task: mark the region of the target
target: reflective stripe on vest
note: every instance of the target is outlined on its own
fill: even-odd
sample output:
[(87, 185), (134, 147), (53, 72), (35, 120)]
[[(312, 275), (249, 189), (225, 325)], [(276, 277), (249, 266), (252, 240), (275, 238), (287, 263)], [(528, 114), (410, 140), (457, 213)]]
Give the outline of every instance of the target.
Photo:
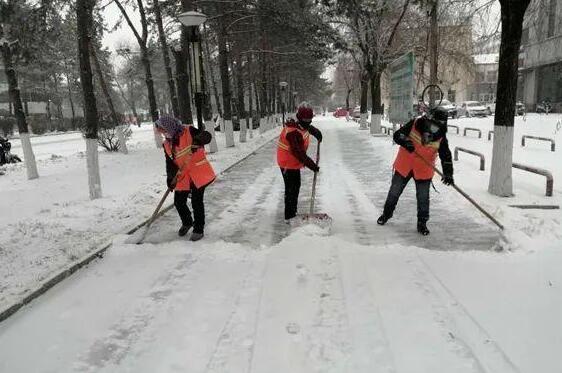
[[(400, 146), (398, 154), (394, 163), (394, 168), (401, 176), (406, 177), (412, 172), (415, 180), (427, 180), (432, 179), (434, 172), (433, 167), (429, 166), (434, 164), (436, 159), (438, 150), (440, 146), (441, 139), (429, 143), (425, 145), (422, 144), (422, 137), (416, 126), (417, 119), (410, 132), (409, 138), (414, 143), (415, 152), (409, 153), (404, 147)], [(428, 161), (429, 165), (423, 161)], [(422, 161), (419, 156), (420, 156), (424, 159)]]
[(304, 164), (299, 161), (290, 151), (290, 145), (287, 139), (288, 134), (294, 131), (298, 131), (302, 135), (304, 144), (304, 151), (306, 152), (309, 146), (310, 142), (310, 133), (306, 130), (295, 127), (284, 127), (279, 137), (277, 144), (277, 160), (279, 167), (286, 169), (300, 169), (304, 167)]
[(172, 147), (168, 139), (164, 143), (164, 148), (167, 155), (171, 158), (178, 167), (181, 173), (178, 176), (175, 190), (182, 191), (189, 191), (192, 182), (198, 188), (208, 185), (215, 179), (216, 175), (210, 163), (206, 158), (206, 154), (204, 147), (192, 148), (192, 137), (188, 126), (180, 135), (178, 146)]

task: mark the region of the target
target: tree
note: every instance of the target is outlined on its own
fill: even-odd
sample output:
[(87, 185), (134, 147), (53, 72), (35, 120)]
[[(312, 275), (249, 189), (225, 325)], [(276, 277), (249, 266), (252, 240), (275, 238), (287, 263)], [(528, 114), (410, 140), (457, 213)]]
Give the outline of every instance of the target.
[[(30, 7), (23, 3), (6, 2), (0, 1), (0, 51), (2, 55), (5, 73), (8, 83), (10, 100), (13, 106), (19, 133), (21, 140), (28, 179), (34, 179), (39, 177), (35, 158), (29, 136), (29, 130), (22, 102), (16, 69), (16, 62), (18, 59), (18, 54), (28, 53), (33, 42), (32, 35), (37, 24), (37, 10)], [(26, 20), (26, 14), (30, 16)]]
[(524, 16), (530, 0), (500, 0), (501, 12), (501, 38), (498, 68), (498, 80), (496, 98), (496, 109), (494, 119), (494, 139), (491, 170), (488, 189), (491, 194), (506, 197), (513, 195), (512, 176), (512, 164), (515, 108), (517, 87), (519, 55)]
[[(132, 21), (124, 5), (121, 0), (114, 0), (114, 2), (118, 7), (135, 37), (139, 46), (141, 54), (141, 59), (145, 72), (145, 77), (149, 103), (151, 118), (153, 122), (157, 121), (159, 117), (158, 108), (156, 98), (149, 54), (148, 40), (149, 32), (149, 27), (143, 0), (136, 0), (136, 6), (139, 13), (141, 24), (141, 32), (140, 34)], [(160, 136), (155, 127), (154, 128), (154, 136), (156, 147), (159, 148), (162, 146), (162, 141)]]
[(92, 46), (91, 40), (93, 32), (93, 9), (95, 4), (95, 0), (77, 0), (76, 5), (78, 40), (78, 51), (80, 67), (80, 79), (83, 93), (85, 118), (85, 136), (87, 148), (87, 163), (90, 199), (102, 198), (98, 156), (98, 116), (96, 100), (94, 91), (92, 70), (90, 61)]
[(337, 45), (340, 49), (350, 52), (361, 69), (361, 111), (360, 129), (367, 129), (367, 107), (369, 84), (371, 84), (372, 104), (371, 133), (377, 134), (381, 132), (380, 124), (382, 111), (380, 86), (381, 76), (389, 61), (393, 59), (400, 52), (394, 48), (394, 38), (408, 8), (411, 0), (405, 0), (398, 6), (393, 2), (382, 0), (356, 0), (352, 1), (340, 0), (323, 0), (324, 10), (331, 19), (333, 24), (343, 27), (343, 32), (347, 40), (345, 43)]
[(176, 90), (171, 67), (167, 40), (166, 39), (166, 35), (163, 24), (161, 11), (160, 7), (159, 0), (153, 0), (153, 11), (155, 16), (155, 20), (157, 25), (160, 44), (163, 61), (167, 77), (168, 83), (169, 92), (171, 100), (174, 116), (178, 117), (179, 113), (179, 107)]

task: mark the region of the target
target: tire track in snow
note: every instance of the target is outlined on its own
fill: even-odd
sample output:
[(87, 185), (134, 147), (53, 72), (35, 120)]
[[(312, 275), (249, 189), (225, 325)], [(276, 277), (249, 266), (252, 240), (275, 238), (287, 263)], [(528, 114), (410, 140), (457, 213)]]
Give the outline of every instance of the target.
[[(339, 279), (343, 302), (342, 308), (347, 313), (349, 335), (351, 335), (351, 348), (348, 370), (355, 372), (396, 372), (393, 353), (384, 326), (384, 322), (381, 316), (374, 292), (367, 278), (364, 259), (355, 260), (358, 254), (339, 255), (347, 250), (341, 247), (335, 255), (339, 266)], [(334, 233), (361, 244), (371, 244), (384, 243), (368, 223), (370, 215), (364, 201), (359, 201), (356, 195), (357, 190), (350, 186), (348, 166), (343, 160), (341, 154), (341, 148), (336, 130), (325, 131), (325, 137), (330, 144), (330, 152), (325, 156), (330, 166), (325, 177), (321, 174), (319, 196), (334, 219)]]
[[(266, 253), (267, 257), (258, 263), (257, 268), (251, 268), (242, 286), (238, 291), (238, 295), (229, 317), (224, 324), (205, 369), (206, 372), (250, 371), (257, 330), (256, 321), (261, 308), (263, 289), (263, 281), (268, 265), (269, 253)], [(280, 224), (286, 232), (289, 228), (284, 224), (282, 214), (282, 181), (277, 168), (272, 168), (267, 171), (267, 179), (266, 186), (253, 204), (248, 207), (244, 220), (249, 220), (253, 225), (254, 229), (249, 232), (248, 227), (241, 226), (228, 236), (238, 242), (251, 243), (259, 248), (268, 247), (281, 240), (281, 235), (278, 231)], [(256, 182), (248, 191), (248, 195), (256, 195), (255, 189), (264, 185)], [(257, 216), (260, 211), (260, 217)]]
[[(77, 366), (80, 370), (86, 371), (92, 367), (100, 369), (109, 364), (119, 364), (153, 321), (155, 315), (159, 313), (158, 309), (169, 303), (169, 299), (173, 292), (181, 284), (191, 284), (192, 281), (185, 281), (186, 277), (197, 278), (196, 274), (190, 271), (199, 270), (193, 266), (197, 261), (197, 256), (188, 253), (169, 270), (163, 271), (163, 275), (156, 280), (151, 287), (151, 291), (140, 300), (132, 309), (132, 315), (128, 314), (123, 315), (120, 320), (111, 327), (106, 336), (94, 342), (88, 352), (82, 356), (81, 361)], [(259, 197), (255, 194), (244, 194), (255, 184), (255, 170), (264, 169), (259, 176), (270, 182), (273, 177), (271, 168), (267, 168), (268, 162), (263, 158), (269, 158), (274, 145), (270, 145), (261, 149), (257, 154), (225, 174), (223, 181), (219, 182), (212, 186), (213, 193), (206, 197), (208, 215), (210, 215), (208, 226), (214, 226), (216, 221), (225, 218), (221, 214), (217, 219), (210, 211), (228, 211), (228, 207), (232, 202), (232, 197), (239, 199), (234, 204), (241, 204), (240, 200), (244, 198), (244, 203), (248, 203), (248, 197), (252, 197), (249, 206), (259, 205)], [(176, 210), (171, 210), (155, 223), (153, 228), (146, 241), (148, 243), (166, 243), (172, 240), (178, 240), (172, 221), (178, 221)], [(231, 198), (215, 198), (215, 193), (222, 197), (227, 195)], [(265, 190), (263, 195), (268, 194)], [(186, 290), (186, 286), (181, 289)]]
[(430, 299), (435, 310), (437, 320), (443, 323), (446, 328), (454, 330), (455, 334), (449, 331), (450, 339), (460, 347), (460, 353), (469, 353), (475, 360), (479, 368), (479, 372), (491, 373), (495, 372), (520, 373), (520, 369), (515, 364), (499, 344), (486, 330), (437, 275), (421, 255), (417, 254), (416, 265), (413, 260), (410, 261), (414, 275), (421, 281), (415, 283)]
[[(442, 327), (442, 335), (449, 343), (453, 344), (460, 357), (474, 361), (473, 365), (478, 372), (520, 372), (517, 368), (497, 343), (493, 341), (485, 330), (469, 312), (454, 296), (438, 278), (425, 262), (423, 263), (427, 270), (423, 272), (418, 268), (413, 271), (415, 285), (421, 289), (430, 299), (436, 320)], [(331, 163), (337, 165), (338, 183), (337, 190), (346, 195), (353, 217), (346, 217), (354, 223), (348, 225), (356, 232), (355, 241), (361, 244), (378, 245), (387, 245), (391, 243), (416, 244), (423, 238), (416, 234), (398, 235), (391, 231), (390, 235), (383, 232), (378, 236), (364, 221), (376, 219), (377, 213), (361, 182), (358, 178), (364, 177), (369, 174), (365, 172), (357, 172), (347, 167), (348, 163), (335, 157)], [(356, 288), (366, 287), (372, 299), (376, 299), (376, 295), (370, 281), (362, 279), (355, 283)], [(344, 146), (339, 147), (338, 140), (346, 137), (339, 134), (331, 146), (342, 149), (342, 155), (361, 147), (356, 144), (352, 147)], [(465, 332), (456, 337), (449, 331), (459, 324), (464, 328)], [(385, 336), (384, 322), (378, 308), (376, 312), (380, 321), (379, 330)], [(461, 338), (464, 333), (480, 344), (474, 349), (475, 343), (468, 343)], [(441, 290), (438, 294), (436, 289), (437, 285), (431, 283), (427, 272), (431, 273)], [(381, 356), (392, 356), (388, 339), (384, 337), (388, 353)], [(461, 309), (451, 314), (450, 304)], [(389, 363), (386, 371), (392, 372), (396, 369)], [(361, 267), (365, 273), (365, 261), (359, 261)], [(493, 240), (477, 242), (486, 246)], [(354, 278), (358, 277), (354, 272), (347, 272)], [(333, 181), (329, 189), (333, 194), (334, 188)], [(362, 304), (358, 299), (350, 304)], [(383, 231), (378, 227), (374, 226), (375, 231)], [(485, 349), (479, 346), (486, 345)], [(362, 276), (368, 277), (364, 272)]]

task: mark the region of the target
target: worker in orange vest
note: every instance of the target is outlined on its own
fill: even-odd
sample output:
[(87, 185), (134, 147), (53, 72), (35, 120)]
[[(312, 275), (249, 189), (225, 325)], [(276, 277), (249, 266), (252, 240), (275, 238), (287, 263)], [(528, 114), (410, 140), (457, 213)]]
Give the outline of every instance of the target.
[(301, 175), (300, 170), (305, 167), (309, 168), (314, 172), (319, 172), (319, 167), (306, 153), (310, 143), (310, 135), (314, 136), (318, 142), (322, 142), (322, 133), (315, 127), (311, 125), (312, 120), (314, 115), (311, 106), (304, 101), (298, 108), (296, 115), (297, 121), (291, 118), (286, 121), (279, 137), (277, 151), (277, 161), (283, 177), (285, 186), (285, 209), (284, 214), (286, 222), (295, 217), (297, 213), (298, 198), (301, 185)]
[(399, 198), (408, 182), (413, 177), (416, 184), (417, 210), (417, 229), (420, 234), (427, 236), (430, 232), (426, 225), (429, 218), (429, 194), (430, 186), (434, 173), (433, 166), (438, 153), (441, 160), (443, 175), (442, 182), (446, 185), (454, 185), (452, 159), (446, 136), (448, 115), (447, 111), (437, 108), (432, 111), (429, 116), (422, 116), (410, 121), (394, 133), (394, 140), (400, 147), (394, 163), (394, 173), (391, 186), (384, 207), (383, 214), (378, 218), (377, 223), (382, 226), (392, 217)]
[[(206, 187), (214, 181), (216, 176), (214, 171), (206, 156), (204, 146), (211, 141), (211, 133), (196, 128), (192, 125), (183, 125), (180, 120), (169, 116), (162, 116), (155, 123), (157, 129), (165, 138), (163, 145), (165, 151), (167, 180), (168, 187), (174, 190), (174, 204), (182, 222), (178, 235), (185, 236), (193, 226), (193, 231), (190, 237), (190, 241), (197, 241), (203, 238), (205, 221), (204, 192)], [(187, 205), (187, 200), (190, 193), (193, 212), (193, 217)]]

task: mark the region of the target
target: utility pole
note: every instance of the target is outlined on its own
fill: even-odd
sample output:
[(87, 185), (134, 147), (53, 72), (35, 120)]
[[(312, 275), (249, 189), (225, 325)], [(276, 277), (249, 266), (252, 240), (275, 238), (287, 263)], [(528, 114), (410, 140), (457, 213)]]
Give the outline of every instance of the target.
[[(433, 0), (431, 4), (430, 17), (430, 36), (429, 40), (430, 64), (430, 85), (438, 85), (438, 56), (439, 36), (438, 17), (437, 19), (438, 11), (438, 0)], [(437, 104), (437, 92), (432, 86), (429, 93), (430, 95), (430, 107), (434, 108)]]

